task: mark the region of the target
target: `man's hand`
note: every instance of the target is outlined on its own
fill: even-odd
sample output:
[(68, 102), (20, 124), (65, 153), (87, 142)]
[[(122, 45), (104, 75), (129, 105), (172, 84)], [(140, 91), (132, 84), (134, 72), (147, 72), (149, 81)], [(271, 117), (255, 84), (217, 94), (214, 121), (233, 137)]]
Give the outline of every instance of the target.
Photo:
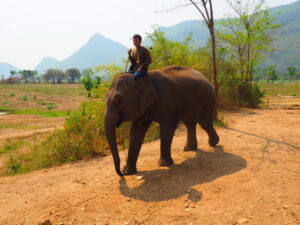
[(131, 55), (132, 51), (132, 49), (129, 49), (128, 51), (128, 55)]
[(140, 72), (141, 71), (141, 67), (140, 66), (137, 70), (137, 72)]

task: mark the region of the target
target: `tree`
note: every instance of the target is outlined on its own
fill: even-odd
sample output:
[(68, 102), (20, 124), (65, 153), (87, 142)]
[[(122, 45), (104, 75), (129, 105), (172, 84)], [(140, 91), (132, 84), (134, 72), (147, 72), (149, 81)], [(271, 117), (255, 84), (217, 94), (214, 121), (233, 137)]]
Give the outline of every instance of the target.
[(294, 67), (288, 67), (287, 69), (286, 67), (288, 77), (290, 81), (294, 79), (295, 79), (297, 73), (297, 69)]
[(32, 82), (32, 84), (35, 80), (35, 78), (38, 74), (38, 72), (34, 70), (23, 70), (19, 71), (20, 75), (21, 73), (24, 79), (26, 84), (27, 83)]
[(80, 75), (81, 77), (80, 71), (76, 68), (71, 68), (69, 69), (65, 72), (67, 76), (68, 76), (72, 83), (74, 83), (77, 81), (75, 80), (80, 80)]
[(276, 69), (277, 66), (276, 65), (272, 65), (268, 67), (266, 71), (267, 78), (269, 81), (270, 79), (273, 84), (274, 82), (274, 81), (278, 79), (278, 77)]
[(14, 70), (10, 70), (11, 77), (13, 77), (17, 72)]
[(250, 87), (253, 79), (253, 72), (258, 65), (264, 61), (264, 54), (269, 51), (273, 51), (272, 44), (276, 38), (276, 32), (280, 26), (279, 24), (273, 24), (276, 18), (270, 16), (270, 10), (262, 8), (265, 0), (227, 0), (235, 12), (235, 15), (229, 18), (222, 20), (219, 27), (217, 36), (225, 48), (231, 49), (229, 57), (236, 62), (239, 67), (240, 75), (243, 80), (248, 82)]
[(48, 69), (46, 73), (43, 76), (43, 80), (44, 78), (47, 82), (51, 82), (53, 84), (58, 83), (62, 83), (63, 80), (66, 79), (66, 75), (62, 70), (56, 69)]
[[(94, 69), (94, 73), (98, 75), (101, 79), (111, 81), (113, 78), (114, 74), (122, 72), (123, 69), (122, 68), (118, 66), (113, 64), (108, 64), (110, 65), (104, 65), (96, 66)], [(97, 80), (97, 77), (96, 78)]]
[(159, 29), (158, 27), (154, 26), (154, 30), (152, 34), (148, 34), (148, 37), (151, 43), (150, 51), (153, 59), (152, 61), (151, 68), (157, 69), (162, 67), (177, 64), (175, 65), (190, 66), (194, 66), (196, 62), (197, 54), (193, 45), (192, 32), (187, 36), (183, 42), (179, 42), (167, 39), (166, 34)]
[(85, 88), (88, 92), (88, 97), (91, 97), (91, 91), (94, 86), (94, 84), (92, 78), (94, 74), (94, 71), (91, 69), (86, 69), (82, 71), (82, 75), (81, 82), (82, 83), (84, 84)]

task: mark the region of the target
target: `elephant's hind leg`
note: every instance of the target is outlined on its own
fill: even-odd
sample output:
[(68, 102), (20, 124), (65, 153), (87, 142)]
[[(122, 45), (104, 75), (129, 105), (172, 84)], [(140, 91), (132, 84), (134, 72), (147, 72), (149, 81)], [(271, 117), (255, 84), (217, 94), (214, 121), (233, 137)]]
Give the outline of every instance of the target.
[(187, 129), (187, 140), (186, 144), (184, 148), (184, 151), (190, 151), (197, 150), (198, 145), (197, 141), (196, 132), (196, 127), (197, 123), (193, 122), (184, 122), (185, 125)]
[(133, 174), (137, 172), (136, 165), (136, 164), (143, 140), (145, 136), (145, 134), (150, 125), (152, 121), (144, 121), (142, 122), (132, 122), (131, 130), (130, 131), (129, 146), (127, 163), (123, 169), (123, 173), (124, 175), (128, 175)]
[(206, 131), (209, 137), (209, 145), (211, 146), (215, 146), (217, 145), (219, 141), (219, 137), (215, 130), (213, 126), (213, 113), (211, 112), (205, 112), (203, 116), (200, 119), (199, 123), (203, 130), (204, 129)]

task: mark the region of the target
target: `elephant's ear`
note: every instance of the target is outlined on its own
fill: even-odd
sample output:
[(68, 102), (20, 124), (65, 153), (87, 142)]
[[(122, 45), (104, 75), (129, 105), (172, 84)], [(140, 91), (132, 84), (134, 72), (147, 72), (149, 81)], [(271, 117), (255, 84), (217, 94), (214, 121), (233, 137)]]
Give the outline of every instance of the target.
[(151, 81), (145, 79), (141, 79), (139, 80), (140, 90), (140, 109), (142, 116), (146, 110), (158, 99), (158, 96), (154, 87)]

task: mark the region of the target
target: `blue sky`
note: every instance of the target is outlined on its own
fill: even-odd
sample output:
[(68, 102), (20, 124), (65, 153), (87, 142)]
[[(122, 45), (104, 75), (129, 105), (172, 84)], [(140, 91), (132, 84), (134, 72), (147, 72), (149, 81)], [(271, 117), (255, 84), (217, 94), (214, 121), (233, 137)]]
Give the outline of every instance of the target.
[[(200, 14), (192, 7), (183, 8), (169, 12), (163, 12), (179, 4), (187, 2), (187, 0), (87, 0), (0, 0), (0, 62), (6, 62), (14, 65), (21, 69), (32, 69), (46, 56), (53, 57), (59, 60), (66, 58), (88, 41), (91, 36), (96, 33), (100, 33), (109, 38), (130, 47), (131, 43), (130, 37), (135, 33), (139, 33), (143, 35), (152, 31), (151, 26), (157, 24), (163, 26), (170, 26), (185, 20), (196, 19), (200, 19)], [(215, 11), (215, 17), (219, 18), (223, 17), (231, 12), (230, 8), (225, 0), (213, 0)], [(296, 0), (266, 0), (267, 5), (271, 7), (294, 2)]]

